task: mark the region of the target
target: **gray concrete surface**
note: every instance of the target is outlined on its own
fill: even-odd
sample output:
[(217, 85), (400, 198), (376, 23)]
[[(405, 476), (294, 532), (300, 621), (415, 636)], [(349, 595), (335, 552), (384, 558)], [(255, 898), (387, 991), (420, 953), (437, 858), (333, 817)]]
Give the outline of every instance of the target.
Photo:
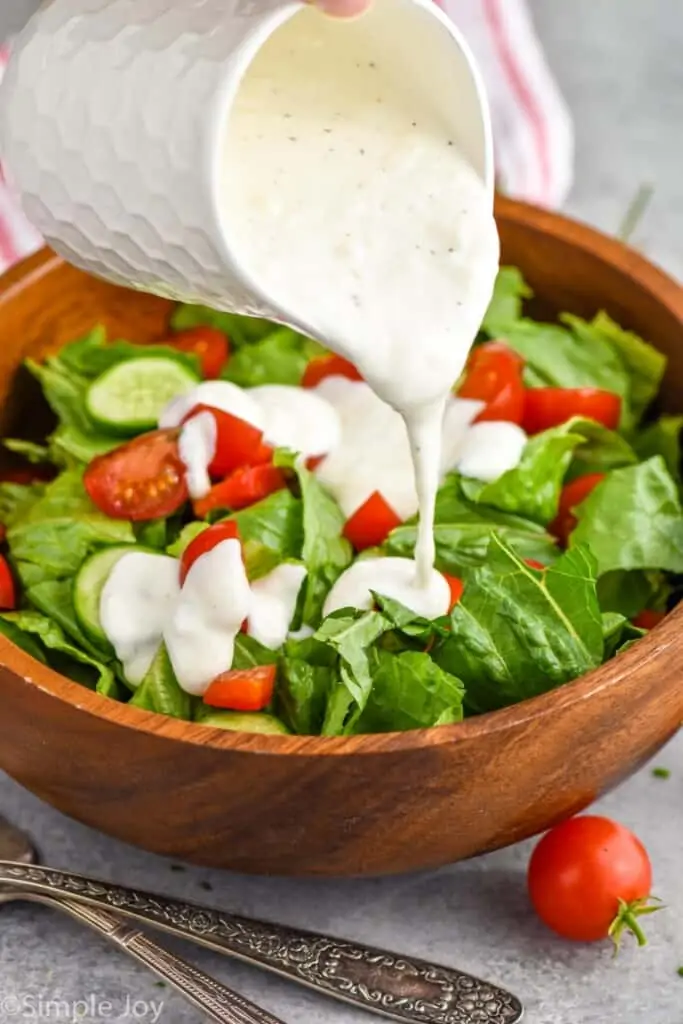
[[(597, 806), (636, 830), (651, 850), (658, 893), (668, 908), (648, 921), (651, 943), (641, 952), (628, 945), (615, 962), (608, 948), (566, 945), (545, 932), (529, 912), (523, 883), (529, 844), (436, 872), (390, 880), (323, 883), (252, 879), (195, 869), (176, 872), (168, 862), (113, 842), (61, 817), (7, 779), (0, 779), (0, 810), (34, 835), (47, 861), (138, 885), (393, 947), (462, 967), (500, 981), (524, 999), (529, 1024), (683, 1024), (683, 979), (676, 972), (683, 963), (683, 886), (680, 879), (683, 844), (683, 737), (678, 737), (654, 762), (672, 770), (668, 781), (653, 777), (650, 765)], [(683, 121), (683, 11), (679, 0), (534, 0), (534, 10), (549, 53), (576, 117), (578, 143), (576, 187), (568, 205), (573, 214), (615, 231), (632, 196), (643, 182), (655, 185), (654, 200), (635, 237), (636, 244), (674, 273), (683, 273), (683, 191), (681, 187), (681, 125)], [(24, 1020), (154, 1022), (161, 1002), (161, 1024), (189, 1024), (200, 1016), (167, 989), (158, 988), (145, 972), (72, 923), (40, 908), (16, 905), (3, 908), (0, 935), (0, 1024)], [(199, 951), (194, 959), (292, 1024), (360, 1024), (370, 1019)], [(32, 0), (5, 0), (0, 9), (0, 34), (18, 27)]]

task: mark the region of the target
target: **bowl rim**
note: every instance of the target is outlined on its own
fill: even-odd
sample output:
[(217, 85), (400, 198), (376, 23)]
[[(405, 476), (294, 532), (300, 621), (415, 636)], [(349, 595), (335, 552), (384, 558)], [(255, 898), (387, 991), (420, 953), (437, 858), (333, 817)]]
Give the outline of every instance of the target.
[[(563, 710), (622, 683), (624, 679), (669, 651), (680, 648), (683, 603), (639, 642), (617, 658), (564, 685), (501, 710), (489, 712), (452, 725), (408, 731), (336, 737), (254, 734), (227, 731), (148, 712), (95, 693), (37, 661), (0, 634), (0, 670), (9, 671), (49, 696), (106, 723), (164, 739), (208, 748), (257, 754), (336, 757), (382, 755), (433, 748), (452, 743), (476, 741), (477, 737), (513, 730)], [(507, 222), (532, 227), (597, 257), (634, 280), (683, 325), (683, 288), (673, 278), (625, 244), (571, 218), (517, 201), (499, 197), (496, 201), (496, 214)], [(47, 247), (10, 269), (0, 279), (0, 307), (65, 262)]]

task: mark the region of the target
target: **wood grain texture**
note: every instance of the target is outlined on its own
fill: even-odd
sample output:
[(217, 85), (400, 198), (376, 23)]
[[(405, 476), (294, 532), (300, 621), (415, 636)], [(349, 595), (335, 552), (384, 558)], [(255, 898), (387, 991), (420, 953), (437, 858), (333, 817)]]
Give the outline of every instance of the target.
[[(627, 653), (570, 685), (508, 709), (437, 730), (335, 739), (239, 735), (171, 720), (109, 701), (57, 675), (0, 637), (0, 767), (59, 810), (116, 837), (175, 858), (248, 872), (300, 875), (356, 875), (398, 872), (440, 865), (520, 840), (579, 810), (631, 772), (672, 735), (683, 719), (683, 606)], [(625, 326), (641, 332), (668, 355), (670, 363), (664, 394), (664, 407), (680, 411), (683, 380), (683, 293), (676, 284), (633, 252), (579, 224), (518, 204), (501, 201), (498, 207), (504, 261), (521, 266), (538, 295), (539, 308), (549, 315), (563, 308), (588, 315), (603, 307)], [(40, 354), (103, 321), (115, 335), (142, 341), (162, 336), (169, 309), (165, 301), (129, 292), (92, 280), (44, 251), (0, 281), (0, 396), (4, 403), (1, 429), (17, 433), (39, 421), (37, 406), (16, 371), (22, 356)]]

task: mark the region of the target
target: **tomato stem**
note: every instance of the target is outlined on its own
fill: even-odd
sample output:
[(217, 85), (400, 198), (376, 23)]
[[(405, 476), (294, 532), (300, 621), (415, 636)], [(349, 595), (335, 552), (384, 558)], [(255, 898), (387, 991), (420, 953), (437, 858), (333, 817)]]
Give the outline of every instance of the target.
[[(647, 897), (629, 902), (619, 899), (619, 910), (611, 925), (608, 933), (614, 944), (615, 957), (619, 950), (624, 931), (629, 931), (635, 938), (639, 947), (647, 945), (647, 938), (638, 919), (643, 916), (664, 909), (663, 905), (657, 897)], [(653, 900), (657, 905), (651, 905)]]

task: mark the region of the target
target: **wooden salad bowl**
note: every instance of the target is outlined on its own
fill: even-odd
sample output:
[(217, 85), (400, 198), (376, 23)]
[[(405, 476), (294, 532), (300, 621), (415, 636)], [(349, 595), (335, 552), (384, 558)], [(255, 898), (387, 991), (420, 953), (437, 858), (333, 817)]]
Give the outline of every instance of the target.
[[(58, 675), (0, 637), (0, 767), (38, 796), (73, 817), (122, 840), (174, 858), (246, 872), (291, 875), (373, 875), (433, 867), (519, 841), (580, 810), (641, 765), (676, 731), (683, 718), (683, 605), (640, 642), (614, 660), (574, 682), (510, 708), (432, 730), (335, 738), (236, 734), (174, 720), (116, 703)], [(642, 257), (585, 226), (521, 204), (501, 200), (498, 209), (504, 262), (519, 265), (537, 294), (538, 312), (545, 317), (564, 309), (589, 317), (602, 308), (660, 348), (670, 359), (661, 405), (670, 411), (683, 412), (683, 290)], [(144, 340), (162, 337), (170, 308), (166, 301), (116, 288), (80, 273), (46, 250), (7, 274), (0, 284), (0, 390), (3, 434), (34, 436), (41, 428), (30, 384), (17, 369), (25, 355), (39, 356), (103, 321), (115, 336)]]

